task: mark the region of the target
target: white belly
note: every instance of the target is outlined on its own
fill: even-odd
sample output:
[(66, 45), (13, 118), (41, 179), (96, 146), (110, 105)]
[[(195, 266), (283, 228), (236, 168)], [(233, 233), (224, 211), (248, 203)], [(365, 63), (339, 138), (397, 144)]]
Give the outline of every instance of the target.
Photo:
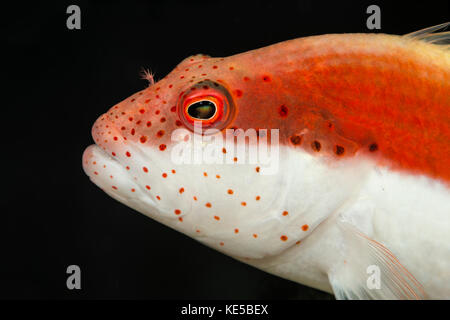
[(343, 214), (354, 222), (356, 227), (372, 239), (381, 243), (393, 253), (404, 267), (422, 284), (428, 297), (434, 299), (450, 299), (450, 192), (447, 187), (426, 177), (408, 175), (383, 169), (374, 168), (369, 174), (358, 195), (351, 199), (338, 211), (317, 227), (315, 231), (298, 246), (294, 246), (279, 256), (250, 263), (259, 268), (288, 279), (326, 291), (332, 292), (327, 273), (343, 258), (340, 250), (344, 240), (341, 233), (335, 222), (337, 217)]

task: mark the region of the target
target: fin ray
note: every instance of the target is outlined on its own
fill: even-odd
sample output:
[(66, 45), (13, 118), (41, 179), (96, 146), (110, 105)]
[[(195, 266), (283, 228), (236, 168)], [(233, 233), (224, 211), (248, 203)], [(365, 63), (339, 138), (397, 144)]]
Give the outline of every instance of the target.
[[(330, 271), (329, 276), (330, 282), (337, 299), (401, 299), (414, 300), (427, 298), (425, 292), (422, 286), (414, 277), (400, 262), (390, 250), (380, 243), (370, 238), (362, 233), (351, 224), (345, 221), (341, 220), (337, 223), (343, 232), (345, 240), (345, 259), (343, 263)], [(369, 288), (369, 267), (378, 268), (379, 276), (379, 287), (375, 288)]]

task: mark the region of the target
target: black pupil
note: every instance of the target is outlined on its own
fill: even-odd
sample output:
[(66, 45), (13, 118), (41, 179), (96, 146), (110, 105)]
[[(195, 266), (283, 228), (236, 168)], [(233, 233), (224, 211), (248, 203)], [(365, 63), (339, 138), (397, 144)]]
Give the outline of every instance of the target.
[(216, 111), (216, 107), (214, 103), (210, 101), (206, 100), (201, 100), (203, 101), (196, 102), (189, 106), (187, 111), (188, 113), (191, 117), (204, 120), (209, 119), (214, 116), (214, 115)]

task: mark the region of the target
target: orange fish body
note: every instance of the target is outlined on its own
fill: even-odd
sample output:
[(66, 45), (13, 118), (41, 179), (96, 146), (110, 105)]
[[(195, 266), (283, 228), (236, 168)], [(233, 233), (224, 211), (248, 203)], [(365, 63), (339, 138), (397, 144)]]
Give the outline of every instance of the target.
[[(114, 106), (97, 120), (92, 130), (96, 145), (88, 148), (83, 155), (83, 166), (92, 181), (113, 197), (142, 213), (230, 256), (282, 277), (336, 294), (337, 298), (384, 299), (450, 298), (450, 144), (450, 56), (448, 47), (427, 42), (445, 42), (450, 38), (446, 33), (430, 35), (426, 30), (407, 36), (364, 34), (327, 35), (292, 40), (226, 58), (213, 58), (199, 54), (185, 59), (166, 77), (148, 87)], [(261, 156), (255, 163), (250, 160), (253, 153), (263, 154), (267, 145), (275, 170), (266, 172)], [(214, 162), (200, 158), (214, 149)], [(177, 156), (180, 150), (187, 155), (182, 162)], [(434, 255), (431, 262), (426, 255), (431, 251)], [(242, 146), (245, 153), (234, 154)]]

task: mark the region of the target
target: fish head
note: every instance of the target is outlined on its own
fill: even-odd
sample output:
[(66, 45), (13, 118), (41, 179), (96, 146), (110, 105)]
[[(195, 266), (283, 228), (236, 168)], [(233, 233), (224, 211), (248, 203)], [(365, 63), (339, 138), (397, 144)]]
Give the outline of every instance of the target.
[(233, 257), (255, 259), (275, 255), (300, 242), (335, 208), (341, 204), (349, 189), (349, 170), (330, 170), (326, 164), (320, 164), (315, 156), (298, 148), (300, 134), (306, 127), (295, 121), (298, 117), (286, 105), (293, 100), (277, 82), (277, 77), (256, 66), (252, 56), (235, 56), (227, 58), (212, 58), (201, 54), (185, 59), (166, 77), (119, 103), (97, 119), (91, 131), (95, 144), (86, 149), (83, 156), (83, 168), (93, 182), (113, 198), (142, 213), (205, 244)]

